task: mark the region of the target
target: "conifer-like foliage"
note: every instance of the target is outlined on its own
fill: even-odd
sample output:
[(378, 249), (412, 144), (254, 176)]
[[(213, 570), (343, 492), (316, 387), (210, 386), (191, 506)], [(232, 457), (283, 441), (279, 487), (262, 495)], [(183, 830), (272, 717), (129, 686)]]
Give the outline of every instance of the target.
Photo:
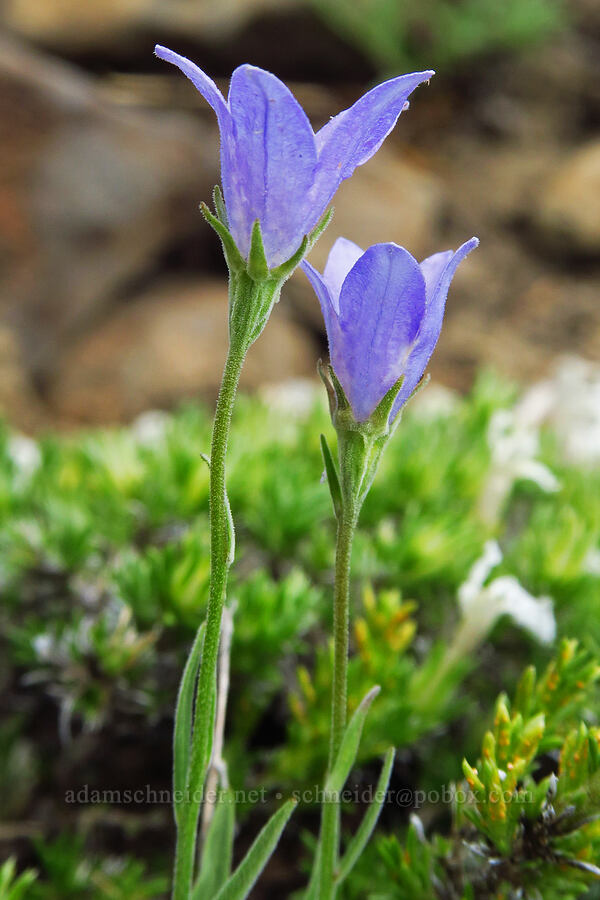
[[(408, 407), (362, 512), (354, 555), (348, 709), (352, 714), (375, 683), (382, 689), (371, 705), (357, 760), (345, 786), (359, 790), (376, 786), (382, 758), (391, 745), (399, 748), (380, 820), (370, 844), (337, 896), (461, 900), (583, 898), (597, 881), (600, 844), (599, 706), (597, 681), (600, 661), (600, 471), (566, 462), (553, 428), (532, 426), (537, 439), (524, 450), (555, 482), (495, 450), (489, 435), (516, 425), (517, 390), (486, 374), (466, 399), (426, 392)], [(169, 787), (170, 735), (178, 681), (195, 629), (204, 616), (208, 584), (208, 468), (200, 455), (208, 449), (209, 413), (191, 405), (172, 415), (146, 414), (130, 427), (45, 437), (34, 443), (4, 427), (0, 432), (0, 702), (5, 713), (0, 731), (0, 809), (18, 838), (3, 830), (3, 857), (19, 855), (20, 867), (8, 860), (0, 870), (1, 900), (165, 896), (173, 822), (168, 804), (68, 803), (67, 788)], [(302, 833), (315, 831), (316, 797), (326, 761), (330, 706), (330, 581), (333, 527), (319, 441), (329, 421), (318, 394), (307, 393), (307, 403), (292, 409), (287, 397), (242, 398), (235, 413), (228, 494), (236, 515), (236, 554), (228, 601), (235, 606), (226, 754), (232, 790), (266, 787), (266, 804), (236, 803), (238, 826), (252, 838), (286, 797), (299, 799), (287, 841), (300, 854)], [(356, 834), (358, 815), (342, 816), (343, 835)], [(480, 584), (472, 567), (485, 558), (487, 567)]]

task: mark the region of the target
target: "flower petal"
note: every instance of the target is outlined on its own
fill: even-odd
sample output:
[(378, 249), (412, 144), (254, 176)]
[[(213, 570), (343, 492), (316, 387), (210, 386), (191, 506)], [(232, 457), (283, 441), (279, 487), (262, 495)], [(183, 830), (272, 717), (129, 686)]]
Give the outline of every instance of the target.
[(312, 128), (303, 110), (287, 87), (271, 73), (249, 65), (243, 65), (233, 72), (229, 94), (229, 107), (233, 121), (236, 166), (223, 169), (223, 185), (231, 231), (242, 254), (247, 255), (253, 223), (259, 218), (267, 260), (271, 268), (283, 263), (297, 250), (307, 230), (307, 220), (310, 207), (310, 190), (313, 183), (317, 160), (316, 144)]
[(323, 314), (330, 347), (330, 357), (332, 354), (332, 345), (334, 337), (338, 335), (338, 318), (336, 304), (324, 277), (307, 261), (305, 259), (299, 264), (307, 276), (319, 300)]
[(323, 274), (323, 279), (329, 288), (335, 310), (339, 313), (339, 298), (343, 282), (351, 269), (364, 252), (358, 245), (343, 237), (339, 237), (331, 248)]
[(316, 140), (319, 157), (318, 171), (312, 198), (316, 210), (324, 211), (341, 182), (352, 174), (355, 168), (365, 163), (374, 155), (394, 126), (407, 102), (407, 98), (418, 85), (432, 77), (433, 70), (399, 76), (375, 87), (356, 102), (353, 106), (334, 117), (317, 133)]
[(389, 389), (403, 373), (407, 359), (420, 328), (425, 309), (425, 282), (418, 263), (406, 250), (393, 243), (372, 245), (356, 262), (343, 283), (339, 300), (341, 337), (340, 345), (333, 348), (332, 364), (350, 402), (357, 421), (365, 421)]
[(391, 419), (395, 417), (403, 405), (417, 386), (430, 359), (439, 337), (444, 314), (447, 295), (451, 281), (459, 264), (479, 242), (477, 238), (473, 238), (466, 242), (454, 253), (450, 251), (429, 257), (421, 263), (421, 270), (426, 283), (427, 299), (427, 306), (422, 325), (415, 346), (406, 365), (405, 380), (392, 409)]
[(553, 603), (551, 598), (546, 596), (536, 597), (530, 594), (519, 582), (514, 576), (507, 575), (495, 579), (485, 591), (486, 601), (496, 613), (496, 617), (503, 615), (509, 615), (517, 625), (526, 630), (541, 643), (552, 643), (556, 634), (556, 623), (553, 610)]
[(157, 57), (178, 67), (185, 76), (190, 80), (216, 113), (221, 127), (224, 120), (229, 120), (229, 110), (226, 102), (213, 80), (206, 75), (201, 69), (188, 59), (160, 45), (155, 45), (155, 53)]

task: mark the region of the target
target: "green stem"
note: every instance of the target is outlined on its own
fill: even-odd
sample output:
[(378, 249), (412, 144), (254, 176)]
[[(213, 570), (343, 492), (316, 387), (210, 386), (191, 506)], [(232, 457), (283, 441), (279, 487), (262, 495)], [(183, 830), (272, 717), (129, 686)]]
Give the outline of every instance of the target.
[[(334, 647), (331, 726), (328, 771), (332, 770), (346, 726), (347, 710), (347, 678), (348, 662), (350, 579), (352, 547), (358, 516), (357, 504), (346, 497), (338, 523), (336, 543), (333, 629)], [(334, 895), (334, 875), (338, 857), (340, 825), (340, 807), (338, 798), (325, 796), (323, 806), (321, 827), (320, 900), (330, 900)]]
[(187, 795), (177, 839), (173, 893), (173, 900), (187, 900), (191, 894), (201, 796), (211, 753), (213, 726), (213, 704), (222, 614), (229, 566), (230, 542), (231, 541), (226, 490), (225, 463), (232, 413), (239, 380), (247, 349), (246, 342), (231, 342), (226, 361), (217, 403), (213, 427), (210, 462), (210, 584), (205, 635), (199, 673), (189, 773), (187, 783)]
[(332, 768), (344, 733), (347, 715), (347, 679), (349, 636), (349, 618), (350, 576), (352, 547), (358, 515), (353, 505), (346, 501), (337, 528), (335, 566), (333, 623), (334, 650), (333, 665), (332, 707), (331, 729), (328, 768)]

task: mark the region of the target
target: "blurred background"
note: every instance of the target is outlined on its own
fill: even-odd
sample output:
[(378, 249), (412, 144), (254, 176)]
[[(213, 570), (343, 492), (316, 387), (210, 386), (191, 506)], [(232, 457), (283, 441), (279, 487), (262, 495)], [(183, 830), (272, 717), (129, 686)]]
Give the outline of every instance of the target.
[[(355, 555), (357, 631), (353, 638), (351, 697), (359, 698), (376, 682), (384, 686), (358, 776), (372, 785), (380, 747), (399, 746), (393, 786), (436, 788), (459, 777), (461, 757), (474, 760), (498, 690), (511, 690), (525, 664), (546, 665), (549, 649), (505, 621), (431, 700), (427, 692), (436, 651), (461, 625), (455, 596), (488, 537), (499, 537), (505, 557), (502, 571), (555, 604), (558, 632), (600, 648), (600, 302), (600, 4), (596, 0), (0, 0), (0, 709), (0, 900), (139, 900), (166, 896), (174, 829), (168, 804), (65, 803), (67, 789), (169, 787), (173, 705), (180, 673), (204, 604), (208, 578), (208, 472), (198, 452), (209, 448), (210, 407), (184, 401), (214, 401), (226, 346), (227, 275), (218, 241), (197, 210), (219, 180), (218, 133), (213, 113), (179, 72), (152, 56), (157, 41), (194, 59), (225, 91), (233, 68), (248, 61), (274, 72), (289, 84), (317, 128), (385, 77), (417, 69), (436, 68), (382, 148), (335, 196), (335, 219), (310, 258), (319, 268), (340, 233), (364, 246), (393, 239), (421, 258), (478, 235), (482, 245), (459, 270), (451, 290), (446, 323), (432, 363), (433, 379), (466, 395), (429, 388), (410, 412), (365, 507)], [(287, 791), (320, 781), (327, 742), (332, 525), (317, 436), (331, 425), (303, 384), (263, 390), (286, 379), (315, 379), (316, 360), (327, 352), (319, 306), (301, 272), (292, 278), (245, 367), (244, 384), (268, 402), (240, 397), (230, 455), (230, 493), (239, 539), (230, 588), (236, 611), (227, 749), (232, 784)], [(303, 831), (316, 832), (316, 812), (308, 808), (294, 819), (256, 897), (284, 897), (302, 882)], [(6, 855), (39, 872), (38, 885), (8, 894)], [(265, 819), (266, 809), (240, 810), (237, 859)], [(375, 849), (350, 900), (364, 897), (379, 864)], [(382, 827), (402, 834), (408, 810), (387, 810)], [(445, 808), (426, 811), (426, 824), (450, 818)], [(122, 422), (133, 426), (113, 431), (91, 427)], [(537, 434), (550, 408), (553, 429)], [(516, 407), (515, 380), (528, 391)], [(587, 360), (559, 364), (564, 353)]]
[[(600, 352), (600, 49), (600, 5), (594, 0), (505, 0), (501, 10), (494, 0), (234, 0), (3, 0), (0, 9), (0, 111), (4, 135), (0, 148), (0, 405), (8, 422), (22, 430), (130, 420), (146, 408), (171, 407), (185, 397), (214, 397), (225, 346), (226, 275), (218, 243), (197, 209), (219, 179), (217, 126), (210, 108), (178, 72), (152, 57), (156, 41), (195, 59), (225, 90), (232, 68), (246, 60), (273, 71), (290, 85), (317, 128), (379, 79), (416, 68), (433, 67), (439, 72), (428, 87), (420, 88), (383, 149), (337, 194), (335, 220), (311, 258), (319, 266), (339, 233), (363, 245), (393, 239), (421, 258), (478, 234), (482, 246), (459, 272), (451, 293), (447, 322), (433, 365), (434, 378), (465, 390), (483, 363), (526, 382), (546, 372), (554, 356), (566, 351), (596, 360)], [(247, 389), (285, 378), (312, 377), (325, 345), (319, 308), (302, 273), (294, 275), (268, 328), (252, 351), (244, 377)]]

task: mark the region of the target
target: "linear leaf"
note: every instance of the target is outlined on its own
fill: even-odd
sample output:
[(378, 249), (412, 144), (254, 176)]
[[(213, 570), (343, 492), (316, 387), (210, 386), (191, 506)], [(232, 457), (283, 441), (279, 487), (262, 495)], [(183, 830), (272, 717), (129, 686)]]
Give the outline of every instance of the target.
[(326, 439), (325, 434), (320, 435), (322, 453), (324, 461), (326, 475), (334, 508), (335, 515), (339, 519), (342, 508), (342, 495), (337, 468)]
[(372, 702), (380, 690), (379, 686), (375, 686), (368, 692), (359, 705), (346, 728), (337, 757), (331, 772), (326, 780), (325, 792), (338, 792), (342, 790), (357, 756), (360, 740), (365, 719)]
[(247, 855), (217, 894), (214, 900), (245, 900), (260, 875), (273, 852), (288, 821), (291, 816), (296, 804), (295, 800), (290, 800), (283, 805), (271, 818), (263, 828), (248, 851)]
[(228, 790), (224, 790), (219, 793), (212, 821), (203, 846), (200, 870), (200, 874), (192, 893), (192, 900), (204, 900), (215, 895), (225, 883), (230, 874), (232, 857), (235, 821), (235, 805), (232, 792)]
[(196, 683), (204, 637), (205, 626), (204, 622), (198, 630), (186, 662), (179, 688), (176, 706), (173, 745), (173, 767), (174, 813), (176, 822), (179, 826), (180, 817), (184, 802), (183, 797), (186, 786), (189, 764), (192, 733), (193, 711)]
[(390, 748), (386, 754), (380, 776), (377, 784), (375, 798), (367, 810), (359, 827), (350, 842), (340, 862), (336, 884), (340, 885), (350, 872), (362, 853), (375, 827), (385, 800), (386, 795), (395, 755), (395, 748)]

